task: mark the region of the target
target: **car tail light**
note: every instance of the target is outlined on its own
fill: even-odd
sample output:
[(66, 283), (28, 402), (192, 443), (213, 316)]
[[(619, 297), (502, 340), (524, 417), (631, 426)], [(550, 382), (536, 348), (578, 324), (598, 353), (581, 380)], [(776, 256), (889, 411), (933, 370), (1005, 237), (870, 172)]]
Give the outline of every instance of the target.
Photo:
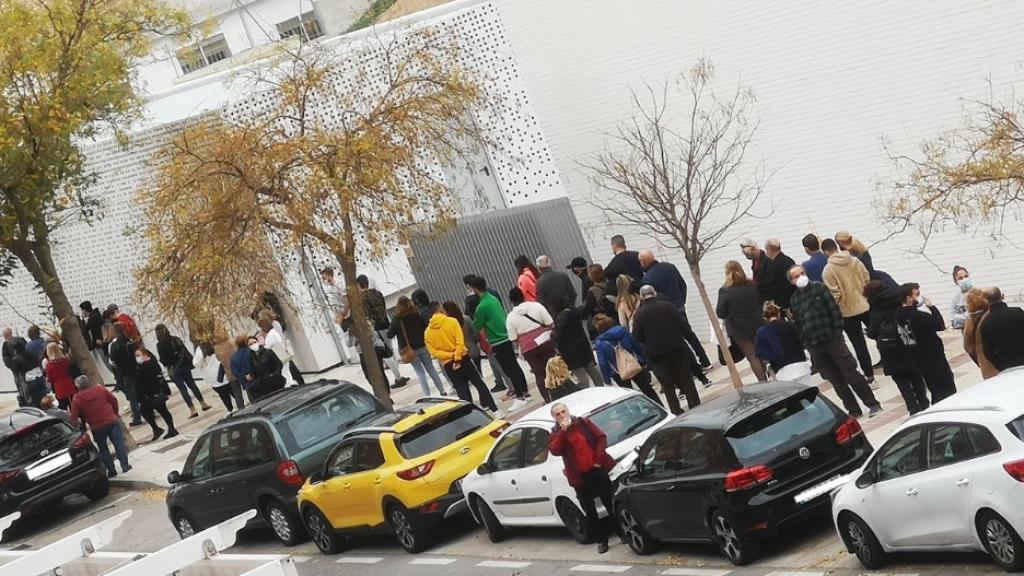
[(497, 438), (509, 427), (509, 423), (505, 422), (499, 427), (494, 429), (489, 433), (492, 438)]
[(430, 473), (434, 464), (434, 460), (430, 460), (415, 467), (397, 472), (398, 477), (404, 480), (414, 480), (425, 476)]
[(3, 484), (15, 478), (19, 474), (20, 470), (7, 470), (5, 471), (0, 471), (0, 484)]
[(284, 460), (277, 465), (275, 472), (280, 481), (289, 486), (300, 486), (304, 483), (304, 479), (296, 462), (292, 460)]
[(834, 436), (837, 444), (842, 445), (846, 444), (863, 433), (863, 429), (857, 420), (850, 416), (846, 421), (841, 424), (835, 431)]
[(760, 465), (731, 471), (726, 475), (725, 482), (725, 490), (728, 492), (739, 491), (770, 480), (773, 478), (773, 472), (770, 467), (763, 465)]
[(1019, 482), (1024, 482), (1024, 460), (1015, 461), (1003, 464), (1004, 469), (1016, 480)]
[(87, 434), (83, 434), (73, 441), (72, 446), (77, 449), (81, 449), (91, 445), (92, 443), (90, 438)]

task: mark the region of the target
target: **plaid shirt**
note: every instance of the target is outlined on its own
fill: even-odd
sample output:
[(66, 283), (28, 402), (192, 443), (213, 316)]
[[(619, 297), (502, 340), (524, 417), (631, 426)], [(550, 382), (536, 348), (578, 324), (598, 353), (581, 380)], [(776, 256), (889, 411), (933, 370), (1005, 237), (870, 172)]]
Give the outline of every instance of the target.
[(841, 333), (843, 328), (843, 319), (838, 305), (827, 287), (819, 282), (810, 282), (806, 288), (797, 290), (792, 296), (791, 307), (801, 340), (805, 346), (813, 346), (825, 343), (831, 340)]

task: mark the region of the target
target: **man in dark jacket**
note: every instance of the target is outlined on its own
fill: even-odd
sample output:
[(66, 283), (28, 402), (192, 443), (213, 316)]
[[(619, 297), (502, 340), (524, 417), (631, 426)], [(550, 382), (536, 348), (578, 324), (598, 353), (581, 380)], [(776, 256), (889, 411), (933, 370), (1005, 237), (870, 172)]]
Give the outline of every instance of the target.
[(872, 281), (865, 286), (864, 293), (870, 303), (870, 320), (866, 331), (867, 337), (874, 340), (880, 353), (883, 372), (894, 380), (911, 416), (931, 406), (925, 381), (912, 362), (909, 351), (900, 336), (896, 319), (897, 313), (902, 304), (901, 288), (890, 288), (880, 281)]
[(689, 408), (694, 408), (701, 403), (693, 380), (691, 352), (684, 339), (684, 333), (689, 325), (671, 301), (658, 297), (656, 290), (651, 285), (643, 285), (640, 291), (641, 303), (634, 317), (632, 334), (635, 340), (643, 345), (655, 373), (663, 388), (670, 410), (674, 414), (683, 413), (678, 398), (678, 391), (684, 391)]
[(761, 250), (755, 240), (751, 238), (746, 238), (740, 244), (741, 250), (745, 257), (752, 262), (752, 277), (757, 287), (761, 305), (771, 298), (771, 279), (773, 266), (772, 260), (766, 255), (765, 251)]
[(536, 284), (537, 301), (544, 305), (553, 316), (565, 308), (575, 305), (577, 294), (571, 280), (566, 274), (552, 269), (551, 259), (545, 255), (541, 255), (536, 260), (537, 268), (542, 272)]
[[(933, 305), (930, 300), (921, 296), (920, 287), (915, 283), (905, 283), (900, 288), (902, 305), (897, 312), (897, 323), (913, 365), (924, 378), (934, 404), (956, 393), (954, 377), (945, 354), (944, 345), (938, 333), (946, 329), (944, 320), (938, 308)], [(930, 314), (919, 310), (922, 306), (928, 309)]]
[(552, 455), (562, 457), (566, 477), (573, 488), (586, 516), (590, 531), (598, 543), (598, 552), (602, 554), (608, 551), (607, 537), (601, 528), (598, 514), (594, 503), (596, 498), (600, 498), (606, 510), (611, 514), (613, 510), (613, 488), (609, 473), (616, 463), (607, 452), (607, 436), (601, 429), (587, 418), (572, 416), (564, 403), (554, 403), (550, 409), (556, 423), (549, 436), (549, 449)]
[(21, 369), (16, 357), (18, 348), (24, 348), (26, 344), (23, 338), (13, 336), (13, 331), (9, 328), (4, 328), (3, 333), (2, 356), (3, 363), (12, 373), (16, 388), (19, 406), (24, 406), (29, 404), (29, 397), (26, 390), (26, 382), (24, 373)]
[(698, 374), (703, 381), (703, 373), (698, 369), (710, 367), (711, 363), (702, 344), (690, 325), (685, 307), (687, 292), (687, 285), (677, 267), (671, 263), (658, 261), (651, 250), (644, 250), (639, 253), (639, 259), (645, 271), (641, 283), (652, 287), (661, 299), (666, 299), (674, 305), (682, 316), (684, 321), (683, 336), (699, 363), (690, 371)]
[(136, 392), (138, 365), (135, 359), (136, 344), (128, 337), (124, 324), (117, 322), (113, 324), (115, 337), (110, 346), (110, 361), (117, 370), (123, 385), (123, 392), (128, 400), (132, 411), (130, 426), (142, 425), (141, 410)]
[(787, 276), (788, 270), (795, 265), (795, 261), (787, 255), (781, 251), (781, 242), (777, 239), (769, 239), (766, 243), (764, 252), (770, 261), (769, 294), (769, 299), (773, 300), (777, 306), (788, 314), (792, 296), (796, 289)]
[(112, 374), (114, 371), (104, 349), (103, 328), (104, 320), (102, 314), (88, 301), (84, 301), (79, 305), (83, 327), (83, 334), (88, 344), (95, 362), (103, 364)]
[(990, 304), (990, 308), (985, 320), (981, 326), (982, 343), (985, 354), (988, 358), (1000, 371), (1017, 366), (1024, 366), (1024, 310), (1018, 307), (1009, 307), (1003, 300), (1003, 294), (999, 288), (995, 287), (985, 289), (984, 293)]
[(582, 257), (575, 257), (567, 267), (580, 281), (581, 283), (581, 287), (580, 294), (584, 296), (587, 294), (593, 283), (589, 275), (589, 266), (587, 260)]
[(636, 251), (627, 250), (624, 237), (620, 235), (614, 235), (611, 239), (611, 248), (614, 255), (605, 268), (605, 276), (613, 293), (617, 290), (616, 281), (619, 275), (626, 274), (633, 280), (633, 290), (638, 290), (644, 271)]

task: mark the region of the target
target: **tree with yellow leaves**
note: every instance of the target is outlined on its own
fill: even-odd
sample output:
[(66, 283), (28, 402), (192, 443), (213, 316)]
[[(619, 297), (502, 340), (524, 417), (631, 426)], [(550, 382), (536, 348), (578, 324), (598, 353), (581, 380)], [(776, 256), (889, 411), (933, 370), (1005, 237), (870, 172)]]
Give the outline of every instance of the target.
[(91, 379), (100, 379), (56, 269), (51, 250), (51, 233), (60, 226), (96, 216), (101, 203), (87, 194), (91, 175), (84, 170), (79, 144), (102, 130), (118, 131), (139, 112), (140, 100), (132, 83), (131, 65), (148, 54), (154, 36), (184, 34), (189, 28), (188, 15), (154, 0), (0, 0), (0, 251), (1, 261), (23, 265), (49, 300), (58, 319), (63, 337), (71, 343), (71, 358)]
[(151, 246), (148, 260), (136, 273), (139, 296), (154, 303), (163, 316), (224, 321), (247, 314), (253, 292), (281, 288), (290, 252), (308, 247), (329, 254), (336, 260), (347, 284), (353, 331), (366, 358), (373, 392), (387, 403), (391, 396), (376, 358), (372, 333), (356, 282), (358, 262), (379, 261), (398, 246), (411, 226), (428, 222), (443, 230), (458, 214), (458, 200), (441, 169), (482, 139), (473, 116), (491, 102), (475, 74), (459, 65), (458, 39), (434, 27), (396, 32), (388, 41), (376, 36), (347, 52), (305, 46), (253, 74), (254, 88), (270, 104), (260, 111), (241, 114), (226, 110), (201, 119), (183, 129), (158, 156), (159, 174), (155, 186), (139, 195), (145, 207), (145, 238)]

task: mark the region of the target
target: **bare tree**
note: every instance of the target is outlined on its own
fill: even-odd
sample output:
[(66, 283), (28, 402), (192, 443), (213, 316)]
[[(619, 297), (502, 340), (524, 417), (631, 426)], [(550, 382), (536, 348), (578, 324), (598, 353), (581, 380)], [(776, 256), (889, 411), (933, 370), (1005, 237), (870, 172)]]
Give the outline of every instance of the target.
[[(700, 60), (676, 81), (667, 83), (659, 90), (645, 84), (643, 94), (633, 93), (634, 114), (613, 132), (606, 134), (605, 148), (588, 167), (599, 193), (593, 201), (611, 221), (634, 226), (652, 238), (673, 245), (682, 251), (709, 318), (716, 316), (702, 277), (701, 262), (708, 254), (733, 239), (732, 228), (744, 219), (755, 216), (754, 211), (769, 179), (761, 163), (751, 170), (744, 170), (744, 159), (760, 123), (753, 92), (741, 86), (727, 97), (721, 97), (710, 87), (715, 72), (710, 61)], [(680, 128), (671, 113), (677, 95), (687, 105), (687, 122)], [(734, 387), (742, 387), (742, 381), (727, 346), (723, 346), (723, 353)], [(719, 324), (712, 322), (717, 339), (724, 344), (727, 340)]]

